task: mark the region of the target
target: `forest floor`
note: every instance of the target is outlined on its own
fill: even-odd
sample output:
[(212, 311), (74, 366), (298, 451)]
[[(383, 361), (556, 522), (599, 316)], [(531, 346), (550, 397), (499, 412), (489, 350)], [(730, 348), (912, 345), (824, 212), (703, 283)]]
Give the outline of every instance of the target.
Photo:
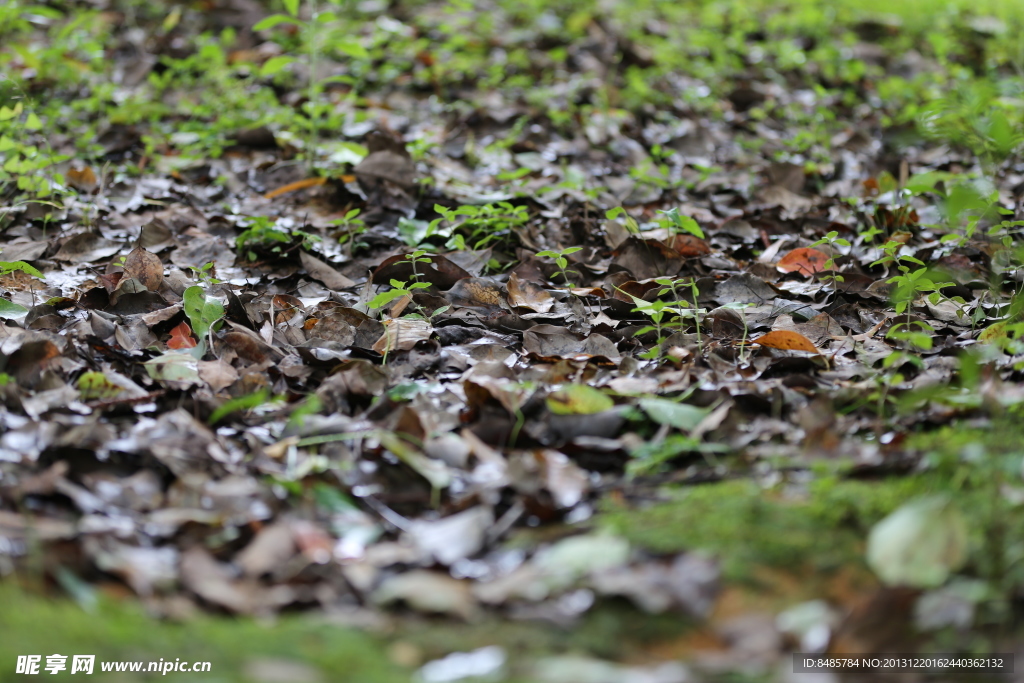
[[(13, 2), (0, 5), (0, 577), (0, 680), (10, 680), (20, 656), (94, 653), (99, 660), (210, 660), (210, 674), (167, 674), (182, 681), (676, 683), (696, 680), (797, 682), (790, 653), (1024, 653), (1018, 622), (1024, 593), (1024, 159), (1024, 18), (1016, 1), (931, 2), (494, 0), (488, 2), (257, 0)], [(814, 680), (861, 680), (865, 673), (824, 673)], [(111, 680), (149, 680), (156, 675), (117, 674)]]

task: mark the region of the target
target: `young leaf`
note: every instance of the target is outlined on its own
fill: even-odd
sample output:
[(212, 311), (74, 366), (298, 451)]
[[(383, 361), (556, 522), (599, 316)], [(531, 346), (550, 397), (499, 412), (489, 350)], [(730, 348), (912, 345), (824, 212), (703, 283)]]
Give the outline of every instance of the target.
[(266, 77), (271, 76), (279, 72), (294, 61), (294, 58), (286, 55), (280, 55), (268, 59), (262, 66), (260, 70), (260, 77)]
[(284, 23), (296, 24), (296, 20), (288, 16), (280, 14), (275, 14), (265, 18), (253, 26), (253, 31), (263, 31)]

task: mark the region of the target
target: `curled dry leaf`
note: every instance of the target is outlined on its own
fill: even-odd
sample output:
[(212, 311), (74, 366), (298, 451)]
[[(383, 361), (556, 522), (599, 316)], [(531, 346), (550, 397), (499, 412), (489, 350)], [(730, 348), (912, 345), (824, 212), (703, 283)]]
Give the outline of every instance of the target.
[(158, 256), (140, 247), (136, 247), (125, 259), (124, 266), (125, 278), (132, 278), (138, 280), (150, 291), (158, 291), (163, 283), (163, 266)]
[(385, 332), (371, 348), (375, 351), (382, 354), (399, 350), (410, 350), (419, 342), (430, 338), (434, 328), (427, 321), (411, 319), (394, 319), (385, 321)]
[(522, 280), (514, 272), (510, 274), (507, 286), (509, 304), (530, 309), (536, 312), (545, 313), (551, 310), (554, 305), (554, 299), (544, 288), (532, 282)]
[(803, 351), (818, 354), (819, 352), (813, 343), (806, 337), (800, 333), (787, 330), (777, 330), (764, 335), (756, 339), (752, 340), (752, 343), (771, 348), (786, 350)]
[(822, 271), (829, 259), (828, 255), (818, 250), (808, 247), (802, 247), (793, 250), (788, 253), (776, 264), (776, 268), (783, 273), (797, 272), (805, 276), (809, 276)]

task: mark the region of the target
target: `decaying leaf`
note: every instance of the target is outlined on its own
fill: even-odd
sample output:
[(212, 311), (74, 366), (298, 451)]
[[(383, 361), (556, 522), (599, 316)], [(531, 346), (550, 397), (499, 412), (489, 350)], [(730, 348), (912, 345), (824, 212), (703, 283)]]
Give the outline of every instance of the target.
[(417, 343), (429, 339), (434, 329), (428, 321), (402, 318), (385, 321), (385, 333), (371, 348), (378, 353), (383, 354), (396, 351), (407, 351), (413, 348)]
[(163, 266), (158, 256), (141, 247), (137, 247), (129, 253), (124, 262), (124, 268), (125, 278), (131, 278), (139, 281), (148, 290), (154, 292), (160, 289), (163, 282)]

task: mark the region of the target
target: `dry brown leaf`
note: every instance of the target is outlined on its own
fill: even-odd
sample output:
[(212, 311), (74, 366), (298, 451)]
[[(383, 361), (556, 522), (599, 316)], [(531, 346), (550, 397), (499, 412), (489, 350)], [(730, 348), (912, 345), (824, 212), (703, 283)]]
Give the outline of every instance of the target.
[(541, 313), (546, 313), (554, 307), (554, 299), (544, 288), (532, 282), (522, 280), (514, 272), (509, 275), (507, 286), (509, 304), (522, 307)]
[(158, 256), (140, 247), (136, 247), (126, 258), (124, 264), (125, 277), (135, 279), (142, 283), (150, 292), (159, 290), (163, 282), (163, 265)]
[(429, 339), (434, 329), (427, 321), (411, 319), (394, 319), (385, 321), (385, 332), (373, 346), (373, 350), (382, 354), (399, 350), (411, 350), (418, 342)]

